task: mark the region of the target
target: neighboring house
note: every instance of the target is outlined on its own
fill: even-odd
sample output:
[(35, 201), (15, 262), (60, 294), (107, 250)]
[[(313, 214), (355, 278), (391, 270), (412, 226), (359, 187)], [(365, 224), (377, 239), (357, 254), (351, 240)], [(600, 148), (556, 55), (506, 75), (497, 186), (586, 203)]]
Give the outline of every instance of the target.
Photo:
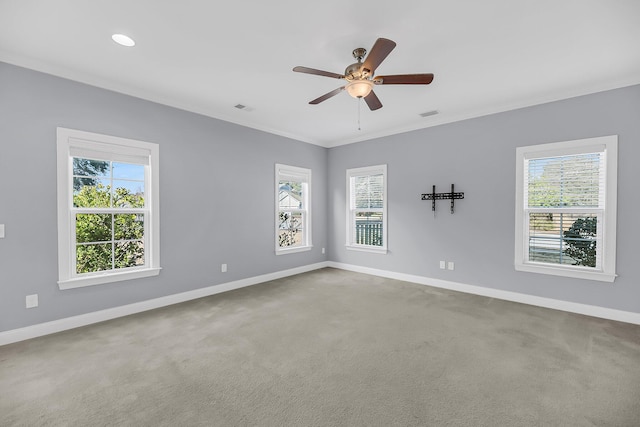
[(300, 208), (302, 205), (301, 195), (293, 191), (293, 190), (289, 184), (284, 184), (279, 186), (279, 205), (281, 209), (294, 208)]

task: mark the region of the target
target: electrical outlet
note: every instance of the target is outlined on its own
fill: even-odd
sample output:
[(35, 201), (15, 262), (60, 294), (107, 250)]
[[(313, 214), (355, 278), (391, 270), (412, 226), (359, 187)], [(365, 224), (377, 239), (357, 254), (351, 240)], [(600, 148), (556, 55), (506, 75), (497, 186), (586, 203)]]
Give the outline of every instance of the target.
[(4, 238), (5, 236), (5, 226), (4, 224), (0, 224), (0, 238)]
[(26, 298), (26, 308), (33, 308), (38, 307), (38, 294), (33, 294), (31, 295), (27, 295)]
[(454, 270), (454, 262), (450, 261), (449, 261), (447, 266), (448, 270)]
[(228, 264), (224, 263), (222, 264), (221, 265), (221, 272), (223, 273), (227, 272), (227, 265)]
[(440, 261), (440, 269), (444, 269), (446, 268), (445, 265), (445, 261)]
[(325, 248), (322, 248), (322, 254), (325, 254)]

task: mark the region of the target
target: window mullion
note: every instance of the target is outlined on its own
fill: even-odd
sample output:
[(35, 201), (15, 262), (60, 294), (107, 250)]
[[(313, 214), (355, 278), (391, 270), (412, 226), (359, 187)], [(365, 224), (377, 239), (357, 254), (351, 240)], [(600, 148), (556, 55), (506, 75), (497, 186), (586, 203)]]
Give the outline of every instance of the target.
[(113, 212), (111, 215), (111, 256), (112, 260), (111, 265), (111, 269), (114, 270), (116, 269), (115, 262), (115, 249), (116, 251), (115, 242), (115, 215)]

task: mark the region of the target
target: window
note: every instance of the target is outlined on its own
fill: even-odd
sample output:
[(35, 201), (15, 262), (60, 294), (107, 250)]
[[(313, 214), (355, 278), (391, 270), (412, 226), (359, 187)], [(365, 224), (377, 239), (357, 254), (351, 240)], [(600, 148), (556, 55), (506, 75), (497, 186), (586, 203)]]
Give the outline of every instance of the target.
[(287, 165), (276, 164), (275, 178), (276, 186), (275, 192), (276, 196), (276, 226), (275, 230), (276, 240), (275, 244), (276, 254), (294, 253), (311, 249), (311, 211), (310, 207), (311, 191), (311, 170)]
[(387, 169), (385, 164), (371, 167), (352, 169), (347, 169), (347, 249), (359, 250), (382, 253), (387, 253), (387, 224), (386, 201), (386, 177)]
[(615, 278), (617, 149), (617, 136), (603, 137), (517, 148), (516, 224), (515, 266), (516, 270), (612, 282)]
[(57, 129), (58, 193), (58, 231), (59, 289), (67, 289), (155, 275), (159, 274), (158, 161), (158, 145), (149, 143), (61, 128)]

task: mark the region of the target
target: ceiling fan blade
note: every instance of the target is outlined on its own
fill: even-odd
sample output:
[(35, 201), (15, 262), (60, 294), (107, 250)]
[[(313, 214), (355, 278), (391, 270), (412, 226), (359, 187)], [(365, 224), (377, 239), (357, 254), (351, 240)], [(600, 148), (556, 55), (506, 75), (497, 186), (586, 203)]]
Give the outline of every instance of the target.
[(321, 96), (309, 102), (309, 104), (314, 104), (312, 105), (318, 104), (336, 95), (346, 88), (343, 86)]
[(324, 76), (333, 78), (342, 79), (344, 78), (344, 75), (339, 74), (321, 70), (306, 67), (298, 66), (297, 66), (293, 68), (293, 72), (298, 72), (316, 75)]
[(430, 73), (426, 74), (412, 74), (400, 75), (378, 76), (374, 77), (374, 83), (379, 84), (387, 85), (388, 84), (429, 84), (433, 81), (434, 75)]
[(376, 110), (382, 107), (382, 104), (376, 94), (372, 91), (364, 98), (364, 99), (368, 106), (372, 111)]
[(377, 68), (395, 47), (396, 43), (391, 40), (383, 38), (378, 38), (371, 49), (365, 60), (363, 64), (363, 70), (369, 70), (369, 75), (373, 75)]

